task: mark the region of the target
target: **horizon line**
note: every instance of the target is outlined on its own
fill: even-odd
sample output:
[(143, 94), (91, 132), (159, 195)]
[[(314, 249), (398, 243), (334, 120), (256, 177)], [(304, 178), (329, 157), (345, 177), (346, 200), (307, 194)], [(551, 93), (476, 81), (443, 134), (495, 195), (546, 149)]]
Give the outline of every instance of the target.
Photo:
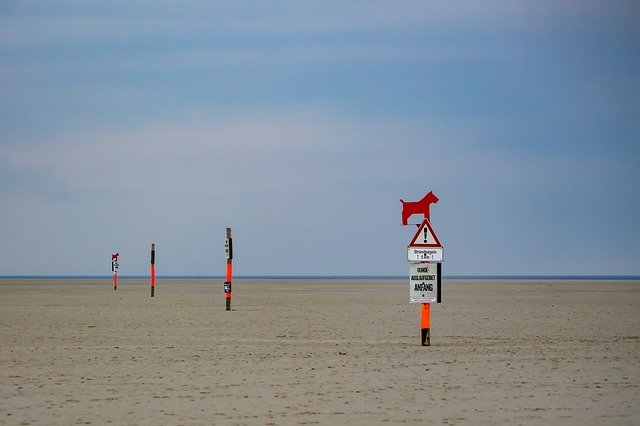
[[(569, 280), (640, 280), (640, 275), (631, 274), (611, 275), (587, 275), (565, 274), (534, 275), (520, 274), (487, 274), (485, 275), (442, 275), (443, 279), (481, 280), (484, 279), (519, 279), (542, 280), (546, 279)], [(408, 275), (297, 275), (293, 274), (291, 275), (240, 275), (233, 278), (238, 279), (254, 280), (263, 279), (281, 279), (285, 280), (298, 279), (307, 279), (311, 280), (328, 279), (408, 279)], [(0, 279), (104, 279), (111, 278), (113, 274), (93, 275), (84, 275), (80, 274), (74, 275), (17, 274), (13, 275), (0, 275)], [(226, 275), (156, 275), (156, 279), (225, 279)], [(117, 275), (122, 279), (148, 279), (150, 275)]]

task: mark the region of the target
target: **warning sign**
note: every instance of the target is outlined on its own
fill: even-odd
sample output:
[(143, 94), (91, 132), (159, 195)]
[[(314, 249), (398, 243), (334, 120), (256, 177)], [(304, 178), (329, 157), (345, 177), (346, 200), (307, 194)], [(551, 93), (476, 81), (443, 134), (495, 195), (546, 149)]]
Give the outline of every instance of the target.
[(417, 232), (411, 241), (408, 247), (422, 247), (443, 248), (429, 221), (425, 219), (419, 227)]

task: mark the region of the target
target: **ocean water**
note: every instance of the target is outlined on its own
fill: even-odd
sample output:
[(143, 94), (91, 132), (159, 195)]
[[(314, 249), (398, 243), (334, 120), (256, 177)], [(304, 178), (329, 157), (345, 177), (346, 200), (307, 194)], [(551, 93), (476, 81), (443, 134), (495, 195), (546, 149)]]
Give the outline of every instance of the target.
[[(443, 275), (443, 279), (468, 280), (640, 280), (640, 275)], [(250, 276), (244, 275), (234, 276), (234, 279), (251, 280), (385, 280), (408, 279), (408, 273), (404, 275), (260, 275)], [(112, 274), (106, 275), (0, 275), (0, 279), (63, 279), (67, 280), (80, 279), (103, 279), (112, 278)], [(203, 280), (225, 280), (225, 275), (204, 275), (200, 276), (190, 275), (156, 275), (156, 279)], [(121, 279), (150, 279), (147, 275), (139, 276), (117, 275)]]

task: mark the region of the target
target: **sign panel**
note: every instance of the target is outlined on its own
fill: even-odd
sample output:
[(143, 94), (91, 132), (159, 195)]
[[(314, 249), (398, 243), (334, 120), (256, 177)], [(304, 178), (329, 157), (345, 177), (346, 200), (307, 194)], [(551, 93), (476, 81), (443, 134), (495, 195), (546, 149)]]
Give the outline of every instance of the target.
[(411, 241), (409, 245), (411, 247), (432, 247), (443, 248), (429, 221), (426, 218), (419, 227), (417, 232)]
[(433, 262), (443, 262), (443, 248), (434, 248), (408, 247), (408, 251), (407, 260), (411, 262), (422, 262), (426, 261)]
[(231, 239), (230, 237), (225, 240), (225, 256), (227, 260), (232, 260), (233, 258), (233, 252), (232, 237)]
[(412, 263), (410, 266), (410, 278), (409, 282), (410, 298), (411, 303), (440, 303), (441, 277), (441, 263)]
[(111, 258), (112, 256), (112, 271), (115, 273), (117, 270), (119, 266), (118, 261), (119, 253), (112, 253)]

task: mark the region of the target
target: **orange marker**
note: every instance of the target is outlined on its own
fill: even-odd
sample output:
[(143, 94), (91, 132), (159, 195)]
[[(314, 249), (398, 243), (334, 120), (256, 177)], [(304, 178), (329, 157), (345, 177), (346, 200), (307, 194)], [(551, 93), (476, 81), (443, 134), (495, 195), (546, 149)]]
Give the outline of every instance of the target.
[(151, 271), (150, 269), (151, 277), (151, 297), (154, 297), (155, 281), (155, 245), (156, 244), (152, 243), (151, 250)]
[(421, 310), (421, 330), (422, 346), (430, 346), (430, 303), (423, 303)]

